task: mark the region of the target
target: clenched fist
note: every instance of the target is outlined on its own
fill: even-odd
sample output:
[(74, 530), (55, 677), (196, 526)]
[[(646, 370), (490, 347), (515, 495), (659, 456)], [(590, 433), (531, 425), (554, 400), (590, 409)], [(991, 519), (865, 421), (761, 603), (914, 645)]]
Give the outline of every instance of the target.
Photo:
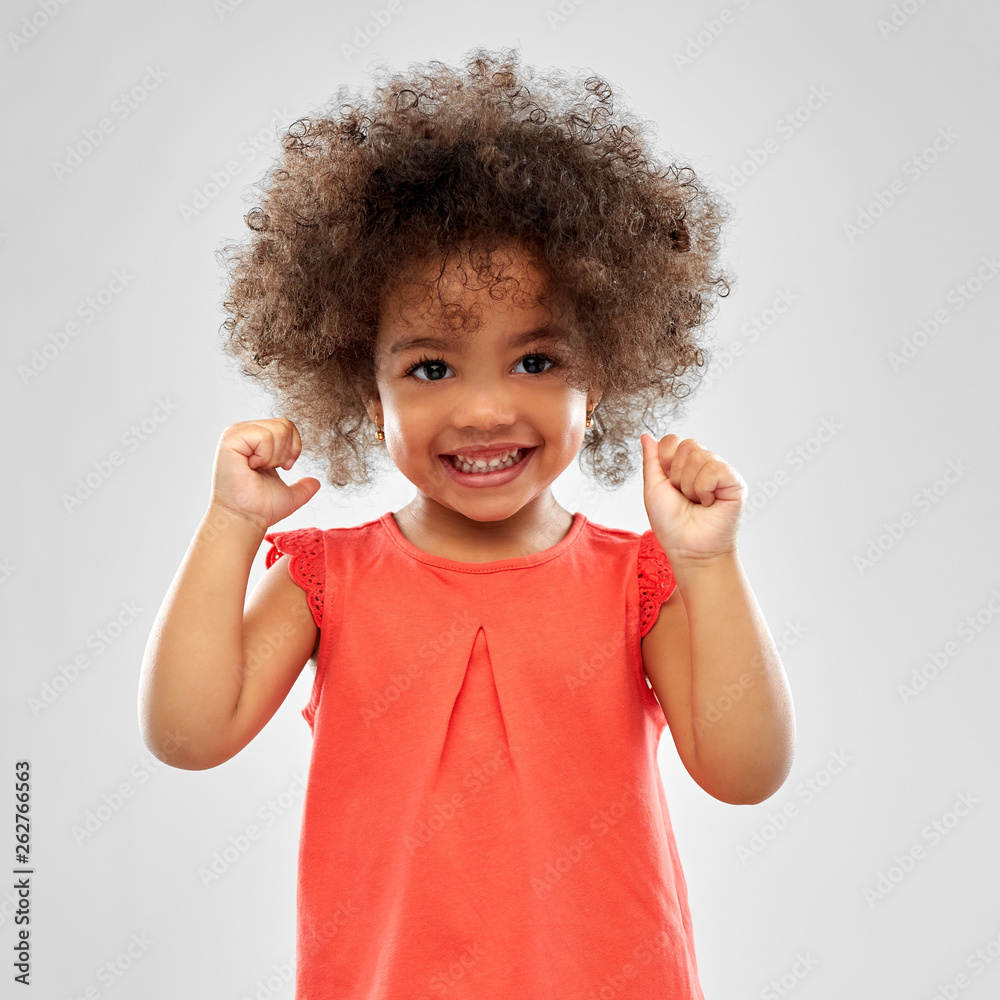
[(225, 429), (219, 441), (214, 465), (210, 506), (224, 509), (259, 526), (263, 531), (287, 517), (313, 497), (322, 486), (316, 478), (306, 477), (285, 485), (276, 469), (290, 470), (301, 453), (302, 443), (297, 429), (292, 421), (286, 418), (267, 418), (232, 424)]

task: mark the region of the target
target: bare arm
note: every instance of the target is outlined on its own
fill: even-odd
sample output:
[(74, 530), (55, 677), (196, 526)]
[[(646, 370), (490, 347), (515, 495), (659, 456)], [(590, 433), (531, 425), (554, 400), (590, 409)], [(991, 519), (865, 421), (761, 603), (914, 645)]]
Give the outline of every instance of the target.
[(318, 631), (309, 611), (305, 593), (290, 579), (285, 556), (265, 574), (245, 610), (244, 606), (251, 567), (269, 526), (313, 496), (320, 483), (313, 479), (286, 486), (277, 475), (276, 467), (291, 467), (302, 446), (290, 420), (267, 420), (233, 425), (223, 434), (217, 459), (213, 497), (160, 608), (144, 651), (139, 688), (139, 724), (145, 744), (160, 760), (177, 767), (197, 770), (216, 766), (232, 757), (259, 731), (280, 704), (315, 647)]
[(713, 797), (730, 804), (757, 804), (774, 794), (785, 781), (793, 762), (795, 730), (794, 715), (788, 683), (775, 647), (736, 552), (706, 564), (689, 566), (679, 561), (673, 567), (677, 587), (642, 642), (642, 661), (666, 716), (681, 760), (694, 780)]
[(692, 438), (683, 439), (672, 433), (657, 441), (649, 434), (640, 435), (643, 450), (644, 502), (656, 540), (669, 559), (677, 589), (660, 609), (658, 620), (642, 640), (643, 665), (663, 710), (682, 761), (694, 781), (716, 798), (730, 804), (758, 804), (775, 793), (789, 775), (794, 756), (795, 722), (789, 686), (777, 651), (737, 553), (736, 537), (747, 495), (746, 483), (734, 468)]

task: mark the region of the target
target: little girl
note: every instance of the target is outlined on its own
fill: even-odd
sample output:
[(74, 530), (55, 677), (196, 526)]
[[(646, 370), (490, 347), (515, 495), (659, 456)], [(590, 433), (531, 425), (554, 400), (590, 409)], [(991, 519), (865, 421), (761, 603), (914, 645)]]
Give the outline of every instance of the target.
[[(702, 998), (685, 882), (655, 755), (666, 725), (692, 779), (723, 803), (759, 803), (779, 789), (791, 767), (794, 726), (788, 681), (735, 549), (747, 486), (733, 467), (692, 439), (640, 434), (644, 499), (651, 529), (641, 534), (596, 524), (559, 506), (550, 486), (578, 453), (596, 478), (617, 487), (633, 473), (636, 433), (660, 401), (678, 403), (705, 362), (696, 339), (725, 280), (714, 272), (723, 209), (687, 169), (664, 168), (649, 154), (638, 119), (614, 113), (610, 88), (593, 75), (577, 91), (565, 77), (519, 73), (517, 52), (467, 54), (464, 73), (435, 62), (379, 84), (370, 100), (337, 92), (338, 112), (293, 123), (248, 222), (250, 244), (232, 247), (226, 347), (280, 399), (283, 416), (231, 424), (219, 440), (209, 506), (155, 622), (143, 662), (139, 713), (145, 741), (156, 757), (182, 769), (214, 768), (240, 751), (275, 713), (308, 660), (316, 664), (311, 696), (302, 712), (314, 737), (298, 855), (296, 998), (300, 1000)], [(318, 479), (281, 480), (304, 450), (320, 459), (333, 486), (369, 483), (379, 449), (417, 489), (410, 504), (355, 527), (268, 531), (315, 496)], [(267, 570), (244, 608), (250, 567), (265, 540)]]

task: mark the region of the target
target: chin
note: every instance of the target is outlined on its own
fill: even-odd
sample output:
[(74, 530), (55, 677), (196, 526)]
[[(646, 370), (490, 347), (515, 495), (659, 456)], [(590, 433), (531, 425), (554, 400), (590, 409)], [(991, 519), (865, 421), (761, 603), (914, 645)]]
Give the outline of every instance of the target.
[(530, 501), (518, 502), (509, 498), (501, 500), (499, 498), (491, 500), (484, 499), (467, 501), (459, 504), (445, 502), (432, 496), (432, 499), (472, 520), (479, 522), (492, 522), (505, 520), (514, 515)]

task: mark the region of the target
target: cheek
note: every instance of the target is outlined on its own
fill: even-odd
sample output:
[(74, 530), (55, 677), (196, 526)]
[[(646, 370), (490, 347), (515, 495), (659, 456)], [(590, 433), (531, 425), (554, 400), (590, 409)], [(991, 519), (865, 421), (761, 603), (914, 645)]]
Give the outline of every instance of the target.
[(403, 399), (395, 399), (392, 410), (386, 409), (387, 422), (392, 431), (393, 450), (392, 455), (400, 460), (421, 460), (427, 456), (432, 441), (440, 425), (440, 415), (431, 407)]
[(555, 440), (561, 440), (566, 447), (576, 447), (582, 439), (585, 429), (585, 396), (563, 392), (558, 399), (553, 399), (547, 411), (548, 415), (547, 425)]

